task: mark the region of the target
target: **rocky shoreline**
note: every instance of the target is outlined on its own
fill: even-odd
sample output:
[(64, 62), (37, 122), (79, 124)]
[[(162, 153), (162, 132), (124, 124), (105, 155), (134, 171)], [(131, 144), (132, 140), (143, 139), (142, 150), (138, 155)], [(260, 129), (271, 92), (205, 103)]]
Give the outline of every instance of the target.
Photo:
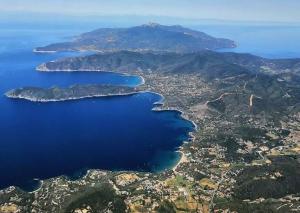
[(62, 99), (41, 99), (29, 97), (23, 96), (21, 95), (17, 96), (9, 94), (5, 94), (6, 96), (7, 97), (13, 99), (22, 99), (27, 100), (33, 102), (39, 102), (43, 103), (50, 102), (57, 102), (68, 101), (84, 99), (91, 98), (99, 98), (112, 97), (125, 96), (129, 96), (141, 93), (142, 92), (134, 92), (132, 93), (114, 94), (100, 95), (102, 94), (96, 95), (91, 95), (76, 97), (70, 97)]
[(90, 85), (76, 85), (66, 88), (53, 87), (51, 88), (27, 87), (16, 89), (11, 90), (5, 93), (6, 97), (16, 99), (23, 99), (35, 102), (55, 102), (62, 101), (77, 100), (87, 98), (111, 97), (116, 96), (124, 96), (133, 95), (142, 92), (136, 88), (124, 86), (101, 85), (95, 84)]

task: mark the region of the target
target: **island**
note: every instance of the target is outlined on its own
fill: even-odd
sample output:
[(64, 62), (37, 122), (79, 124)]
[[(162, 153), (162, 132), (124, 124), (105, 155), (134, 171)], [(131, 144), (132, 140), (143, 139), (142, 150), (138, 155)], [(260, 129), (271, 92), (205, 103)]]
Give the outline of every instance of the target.
[(207, 49), (212, 50), (227, 48), (232, 48), (236, 47), (235, 43), (228, 39), (216, 38), (199, 31), (189, 29), (178, 25), (172, 26), (166, 26), (154, 23), (150, 23), (139, 26), (127, 28), (102, 28), (74, 37), (73, 41), (53, 44), (43, 47), (37, 47), (33, 52), (46, 52), (69, 51), (112, 51), (127, 50), (140, 52), (145, 51), (181, 52), (193, 52)]
[(8, 98), (19, 99), (24, 99), (29, 100), (35, 102), (50, 102), (61, 101), (74, 100), (86, 98), (105, 97), (110, 96), (118, 96), (131, 95), (135, 94), (139, 92), (136, 88), (124, 86), (103, 85), (95, 84), (88, 85), (74, 85), (67, 88), (52, 87), (52, 88), (27, 87), (15, 89), (9, 91), (5, 94)]
[[(139, 91), (154, 91), (164, 96), (164, 102), (156, 106), (155, 110), (180, 110), (184, 118), (194, 122), (197, 127), (189, 139), (180, 147), (181, 159), (174, 168), (158, 173), (152, 173), (133, 171), (112, 171), (90, 170), (82, 177), (76, 180), (71, 180), (64, 176), (43, 180), (41, 186), (35, 191), (29, 193), (13, 186), (0, 191), (0, 211), (11, 210), (22, 212), (172, 212), (281, 212), (299, 212), (300, 200), (300, 77), (300, 59), (267, 59), (249, 54), (233, 53), (223, 53), (205, 50), (194, 52), (176, 52), (148, 51), (129, 51), (126, 46), (116, 46), (125, 50), (119, 51), (110, 51), (112, 46), (108, 45), (105, 52), (86, 56), (61, 59), (43, 64), (37, 67), (40, 72), (79, 71), (111, 71), (139, 75), (145, 79), (145, 83), (137, 88), (92, 89), (88, 86), (75, 86), (75, 97), (116, 94), (129, 94)], [(74, 89), (37, 89), (27, 88), (10, 91), (7, 96), (37, 100), (60, 100), (74, 98)], [(58, 44), (36, 49), (40, 51), (86, 50), (88, 46), (82, 46), (84, 39), (94, 34), (86, 33), (73, 43)], [(114, 44), (117, 40), (114, 36), (108, 41), (104, 29), (97, 32), (104, 35), (105, 41)], [(182, 28), (173, 26), (172, 34), (176, 28), (182, 42), (186, 37), (182, 35)], [(161, 28), (161, 26), (151, 25), (139, 27), (152, 32), (152, 28)], [(142, 46), (135, 46), (131, 39), (129, 47), (135, 50)], [(184, 35), (189, 37), (194, 36), (193, 32), (184, 31)], [(128, 29), (125, 29), (121, 35), (127, 36)], [(98, 41), (92, 48), (98, 49)], [(164, 34), (165, 29), (159, 33)]]

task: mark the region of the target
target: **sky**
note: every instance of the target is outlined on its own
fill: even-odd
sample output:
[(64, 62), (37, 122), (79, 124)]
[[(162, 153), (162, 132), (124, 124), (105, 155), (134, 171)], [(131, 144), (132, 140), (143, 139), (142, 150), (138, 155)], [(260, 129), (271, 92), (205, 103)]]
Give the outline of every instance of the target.
[(220, 20), (243, 21), (259, 21), (282, 22), (293, 22), (300, 23), (300, 0), (0, 0), (0, 13), (11, 12), (16, 12), (21, 14), (34, 12), (35, 13), (52, 13), (64, 15), (87, 16), (91, 15), (96, 16), (132, 15), (143, 16), (158, 16), (175, 17), (189, 19), (209, 19)]

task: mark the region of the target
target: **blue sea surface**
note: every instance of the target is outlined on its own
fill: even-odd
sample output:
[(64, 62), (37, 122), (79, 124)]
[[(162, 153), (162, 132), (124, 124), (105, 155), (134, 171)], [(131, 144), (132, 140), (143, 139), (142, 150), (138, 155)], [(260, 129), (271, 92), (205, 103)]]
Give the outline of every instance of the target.
[[(78, 53), (64, 53), (46, 54), (32, 53), (33, 48), (39, 46), (58, 41), (64, 40), (66, 35), (60, 31), (50, 30), (37, 26), (32, 29), (0, 29), (0, 38), (0, 99), (0, 188), (16, 185), (29, 190), (37, 184), (36, 179), (43, 179), (61, 175), (74, 176), (89, 169), (126, 170), (151, 171), (157, 172), (171, 167), (180, 159), (176, 151), (184, 139), (188, 139), (188, 134), (194, 128), (192, 123), (181, 118), (180, 113), (175, 111), (156, 112), (152, 111), (155, 102), (159, 101), (162, 97), (153, 93), (144, 93), (130, 96), (102, 98), (50, 103), (36, 103), (23, 100), (16, 100), (5, 98), (4, 93), (8, 90), (25, 86), (31, 86), (50, 87), (54, 85), (65, 87), (74, 84), (87, 84), (94, 83), (135, 86), (141, 83), (141, 78), (137, 76), (128, 76), (114, 73), (80, 72), (76, 73), (62, 72), (47, 73), (35, 71), (35, 67), (41, 63), (63, 57), (78, 55)], [(73, 35), (79, 33), (74, 31)]]
[(263, 57), (270, 58), (300, 58), (300, 25), (237, 25), (239, 24), (231, 25), (225, 25), (205, 25), (193, 26), (194, 29), (205, 32), (212, 36), (231, 39), (237, 44), (237, 47), (233, 49), (225, 49), (220, 51), (228, 52), (249, 53)]

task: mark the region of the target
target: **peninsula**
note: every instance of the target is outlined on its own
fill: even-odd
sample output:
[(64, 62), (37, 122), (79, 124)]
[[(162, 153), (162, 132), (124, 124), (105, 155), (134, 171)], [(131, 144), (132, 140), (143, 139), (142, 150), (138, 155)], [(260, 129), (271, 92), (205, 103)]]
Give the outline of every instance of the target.
[(90, 85), (74, 85), (70, 87), (66, 88), (53, 87), (47, 89), (35, 87), (27, 87), (15, 89), (8, 91), (5, 95), (10, 98), (19, 99), (24, 99), (36, 102), (49, 102), (60, 101), (73, 100), (85, 98), (100, 97), (114, 96), (131, 95), (140, 92), (136, 88), (124, 86), (101, 85), (97, 84), (92, 84)]

